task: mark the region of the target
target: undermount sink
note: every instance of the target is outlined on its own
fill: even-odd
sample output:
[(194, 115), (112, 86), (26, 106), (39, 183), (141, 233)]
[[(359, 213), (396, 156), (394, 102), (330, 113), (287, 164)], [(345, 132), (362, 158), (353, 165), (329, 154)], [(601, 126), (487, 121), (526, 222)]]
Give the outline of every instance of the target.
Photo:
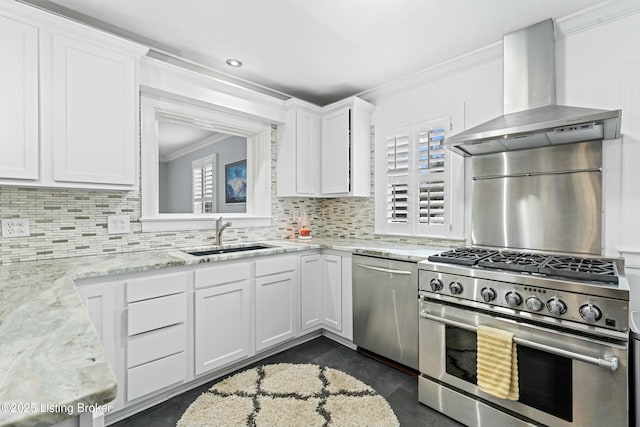
[(194, 251), (183, 251), (191, 255), (198, 256), (204, 256), (224, 254), (228, 253), (241, 252), (254, 251), (264, 249), (272, 248), (274, 246), (270, 246), (261, 244), (255, 244), (257, 245), (243, 246), (238, 246), (218, 248), (208, 250)]

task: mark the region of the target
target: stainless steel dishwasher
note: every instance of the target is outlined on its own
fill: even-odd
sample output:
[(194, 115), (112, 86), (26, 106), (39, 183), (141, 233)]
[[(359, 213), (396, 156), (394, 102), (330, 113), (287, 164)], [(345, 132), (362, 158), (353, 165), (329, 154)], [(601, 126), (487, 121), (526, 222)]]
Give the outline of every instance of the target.
[(352, 268), (353, 274), (353, 300), (354, 342), (357, 346), (412, 368), (418, 370), (418, 279), (416, 263), (359, 255), (354, 255)]

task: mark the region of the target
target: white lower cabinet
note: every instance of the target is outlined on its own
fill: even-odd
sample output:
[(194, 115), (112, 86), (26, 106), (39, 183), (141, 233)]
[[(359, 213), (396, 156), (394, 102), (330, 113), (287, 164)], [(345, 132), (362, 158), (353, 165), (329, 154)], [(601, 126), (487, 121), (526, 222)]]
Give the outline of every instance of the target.
[(183, 350), (182, 352), (165, 357), (133, 368), (129, 368), (127, 374), (127, 399), (131, 401), (164, 388), (185, 381), (185, 376), (186, 355)]
[(338, 331), (342, 330), (342, 284), (343, 280), (342, 273), (342, 256), (322, 254), (322, 264), (324, 276), (323, 297), (324, 313), (323, 324)]
[(306, 255), (301, 256), (300, 268), (301, 316), (301, 330), (305, 331), (319, 326), (330, 331), (335, 334), (352, 341), (352, 302), (351, 253), (335, 251), (327, 251), (327, 253)]
[(321, 254), (311, 254), (309, 255), (304, 255), (300, 257), (300, 272), (301, 330), (305, 331), (322, 326), (323, 315), (322, 303), (323, 282), (322, 277), (323, 263)]
[(256, 351), (260, 351), (296, 337), (296, 300), (298, 283), (297, 282), (296, 265), (299, 257), (287, 257), (270, 260), (261, 260), (256, 262), (255, 294), (256, 302)]
[(184, 272), (177, 274), (151, 274), (143, 277), (126, 280), (127, 319), (126, 338), (127, 353), (126, 374), (126, 400), (130, 402), (170, 386), (183, 383), (187, 378), (187, 314), (188, 308), (187, 291), (189, 284), (189, 273)]
[(122, 328), (124, 281), (112, 281), (95, 283), (90, 281), (85, 281), (77, 283), (77, 290), (86, 308), (95, 330), (102, 344), (109, 363), (116, 377), (118, 384), (117, 396), (111, 404), (115, 412), (124, 406), (124, 394), (120, 386), (124, 381), (124, 353), (120, 339), (119, 332)]
[(336, 251), (311, 251), (300, 254), (287, 254), (159, 270), (147, 273), (133, 273), (117, 277), (80, 280), (76, 285), (118, 380), (118, 396), (112, 404), (114, 411), (107, 415), (107, 421), (112, 422), (160, 402), (172, 393), (188, 389), (191, 385), (212, 378), (228, 369), (235, 369), (254, 356), (306, 334), (324, 329), (347, 340), (352, 340), (351, 299), (351, 253)]
[(251, 322), (252, 318), (251, 301), (251, 289), (250, 270), (243, 264), (236, 264), (232, 266), (213, 267), (196, 272), (196, 288), (209, 284), (211, 287), (195, 290), (195, 374), (199, 375), (216, 369), (252, 355), (251, 342)]

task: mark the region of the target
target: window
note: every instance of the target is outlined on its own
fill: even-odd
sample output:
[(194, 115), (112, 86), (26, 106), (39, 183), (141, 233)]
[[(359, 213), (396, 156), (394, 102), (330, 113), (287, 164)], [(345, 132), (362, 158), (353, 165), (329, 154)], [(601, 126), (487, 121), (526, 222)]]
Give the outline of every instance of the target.
[(192, 187), (193, 213), (211, 213), (216, 212), (215, 200), (216, 200), (215, 190), (216, 186), (215, 179), (216, 154), (192, 161), (192, 171), (193, 183)]
[(387, 153), (387, 183), (386, 187), (387, 207), (387, 221), (393, 223), (408, 223), (408, 216), (409, 170), (409, 138), (408, 129), (402, 129), (397, 132), (390, 133), (387, 137), (386, 143)]
[(445, 225), (445, 181), (446, 161), (443, 143), (446, 130), (440, 126), (429, 129), (418, 131), (416, 149), (418, 158), (417, 163), (418, 183), (419, 187), (418, 194), (418, 204), (419, 210), (418, 219), (420, 224)]
[[(384, 166), (384, 176), (378, 176), (376, 183), (376, 233), (432, 236), (443, 237), (461, 236), (463, 217), (459, 212), (452, 214), (451, 208), (453, 199), (462, 206), (463, 193), (460, 188), (453, 190), (451, 183), (454, 178), (462, 187), (464, 179), (463, 161), (461, 157), (445, 149), (443, 143), (451, 128), (450, 117), (394, 129), (386, 132), (383, 139), (384, 145), (384, 159), (378, 158), (376, 165), (378, 170)], [(454, 231), (452, 225), (453, 221), (458, 222)]]

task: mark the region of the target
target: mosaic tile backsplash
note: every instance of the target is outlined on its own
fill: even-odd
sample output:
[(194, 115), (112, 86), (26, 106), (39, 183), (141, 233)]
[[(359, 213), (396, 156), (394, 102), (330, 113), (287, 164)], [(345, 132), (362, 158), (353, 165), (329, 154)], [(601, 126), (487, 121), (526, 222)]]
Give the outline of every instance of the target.
[[(30, 237), (0, 238), (0, 264), (8, 264), (13, 262), (149, 250), (160, 248), (184, 248), (211, 245), (214, 240), (214, 230), (204, 230), (177, 232), (142, 233), (139, 219), (141, 210), (140, 195), (138, 191), (127, 192), (111, 191), (34, 189), (0, 186), (0, 218), (27, 218), (30, 223)], [(276, 135), (275, 127), (272, 136), (272, 225), (267, 227), (241, 228), (229, 227), (224, 233), (225, 243), (286, 238), (290, 233), (292, 210), (308, 213), (314, 236), (372, 239), (412, 243), (451, 245), (451, 242), (420, 238), (379, 236), (374, 234), (374, 198), (312, 199), (276, 198), (275, 148)], [(107, 231), (107, 215), (129, 214), (131, 222), (131, 234), (109, 235)]]

